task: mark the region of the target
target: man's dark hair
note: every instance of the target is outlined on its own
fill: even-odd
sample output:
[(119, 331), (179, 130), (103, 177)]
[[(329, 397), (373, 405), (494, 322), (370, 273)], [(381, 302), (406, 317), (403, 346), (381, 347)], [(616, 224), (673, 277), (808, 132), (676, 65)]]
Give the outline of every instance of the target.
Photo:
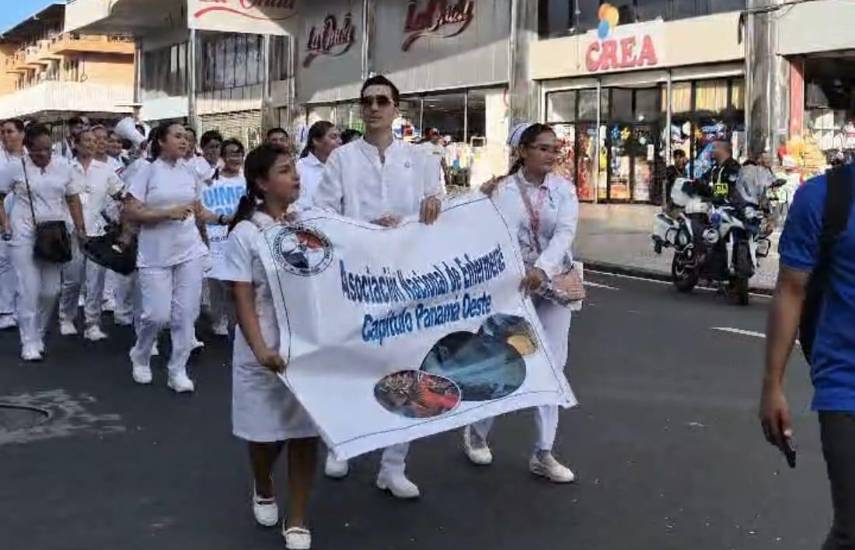
[(683, 159), (687, 157), (687, 156), (686, 152), (682, 149), (674, 149), (672, 153), (674, 160)]
[(9, 118), (11, 119), (4, 120), (2, 124), (13, 124), (18, 132), (25, 132), (25, 125), (23, 121), (19, 119), (15, 118)]
[(363, 133), (353, 128), (348, 128), (341, 133), (342, 144), (346, 144), (358, 139), (362, 137)]
[(360, 97), (362, 96), (367, 88), (371, 86), (385, 86), (389, 87), (392, 93), (392, 97), (393, 103), (397, 106), (400, 102), (400, 93), (397, 87), (386, 77), (382, 75), (376, 75), (369, 78), (362, 85), (360, 93)]
[(76, 116), (71, 118), (70, 118), (68, 122), (68, 126), (70, 127), (78, 125), (85, 124), (85, 122), (82, 117)]
[(288, 139), (289, 135), (288, 132), (284, 129), (280, 127), (275, 127), (268, 130), (267, 134), (267, 138), (268, 140), (275, 134), (279, 133), (284, 134)]
[(223, 136), (219, 131), (215, 130), (208, 130), (201, 135), (200, 144), (202, 148), (206, 147), (211, 141), (218, 141), (222, 144), (224, 140)]

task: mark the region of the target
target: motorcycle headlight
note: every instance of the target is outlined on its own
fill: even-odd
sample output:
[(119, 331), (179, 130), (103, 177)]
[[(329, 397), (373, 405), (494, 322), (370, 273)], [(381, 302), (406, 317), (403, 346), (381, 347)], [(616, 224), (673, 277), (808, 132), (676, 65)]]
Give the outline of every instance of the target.
[(681, 228), (678, 232), (676, 236), (676, 242), (677, 246), (681, 248), (685, 247), (689, 245), (691, 241), (691, 236), (686, 228)]

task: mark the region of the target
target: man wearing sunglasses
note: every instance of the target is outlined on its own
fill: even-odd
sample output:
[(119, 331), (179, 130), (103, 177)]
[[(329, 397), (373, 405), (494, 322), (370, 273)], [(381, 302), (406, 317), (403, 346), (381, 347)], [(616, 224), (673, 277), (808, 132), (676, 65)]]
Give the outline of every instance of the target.
[[(432, 158), (420, 147), (395, 139), (392, 128), (393, 122), (398, 114), (399, 92), (396, 86), (384, 76), (377, 75), (366, 80), (362, 86), (360, 103), (365, 130), (364, 137), (342, 146), (333, 151), (327, 160), (324, 173), (314, 199), (316, 207), (333, 211), (345, 216), (387, 227), (396, 227), (405, 217), (418, 215), (422, 223), (431, 224), (439, 217), (444, 189)], [(384, 450), (377, 482), (378, 488), (389, 491), (398, 498), (417, 498), (420, 490), (405, 476), (405, 466), (408, 444), (399, 444)], [(336, 461), (328, 455), (325, 472), (329, 477), (345, 477), (348, 472), (348, 463)]]

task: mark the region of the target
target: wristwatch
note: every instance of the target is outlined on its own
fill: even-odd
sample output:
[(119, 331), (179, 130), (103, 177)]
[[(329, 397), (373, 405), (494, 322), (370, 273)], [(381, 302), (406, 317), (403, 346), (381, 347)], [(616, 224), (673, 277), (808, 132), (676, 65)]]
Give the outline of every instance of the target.
[(221, 225), (225, 225), (227, 224), (227, 220), (225, 215), (224, 214), (220, 214), (218, 218), (218, 224)]

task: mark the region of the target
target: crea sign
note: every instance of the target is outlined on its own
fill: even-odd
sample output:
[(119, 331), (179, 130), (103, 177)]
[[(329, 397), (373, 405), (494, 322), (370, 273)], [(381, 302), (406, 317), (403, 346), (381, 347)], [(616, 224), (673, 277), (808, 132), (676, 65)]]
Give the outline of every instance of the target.
[(602, 41), (598, 40), (591, 42), (587, 47), (585, 57), (586, 67), (589, 72), (597, 72), (658, 66), (659, 60), (652, 35), (646, 35), (628, 36), (624, 38), (610, 38)]
[(297, 18), (297, 0), (187, 0), (188, 12), (188, 25), (190, 29), (241, 33), (283, 35), (293, 33)]

